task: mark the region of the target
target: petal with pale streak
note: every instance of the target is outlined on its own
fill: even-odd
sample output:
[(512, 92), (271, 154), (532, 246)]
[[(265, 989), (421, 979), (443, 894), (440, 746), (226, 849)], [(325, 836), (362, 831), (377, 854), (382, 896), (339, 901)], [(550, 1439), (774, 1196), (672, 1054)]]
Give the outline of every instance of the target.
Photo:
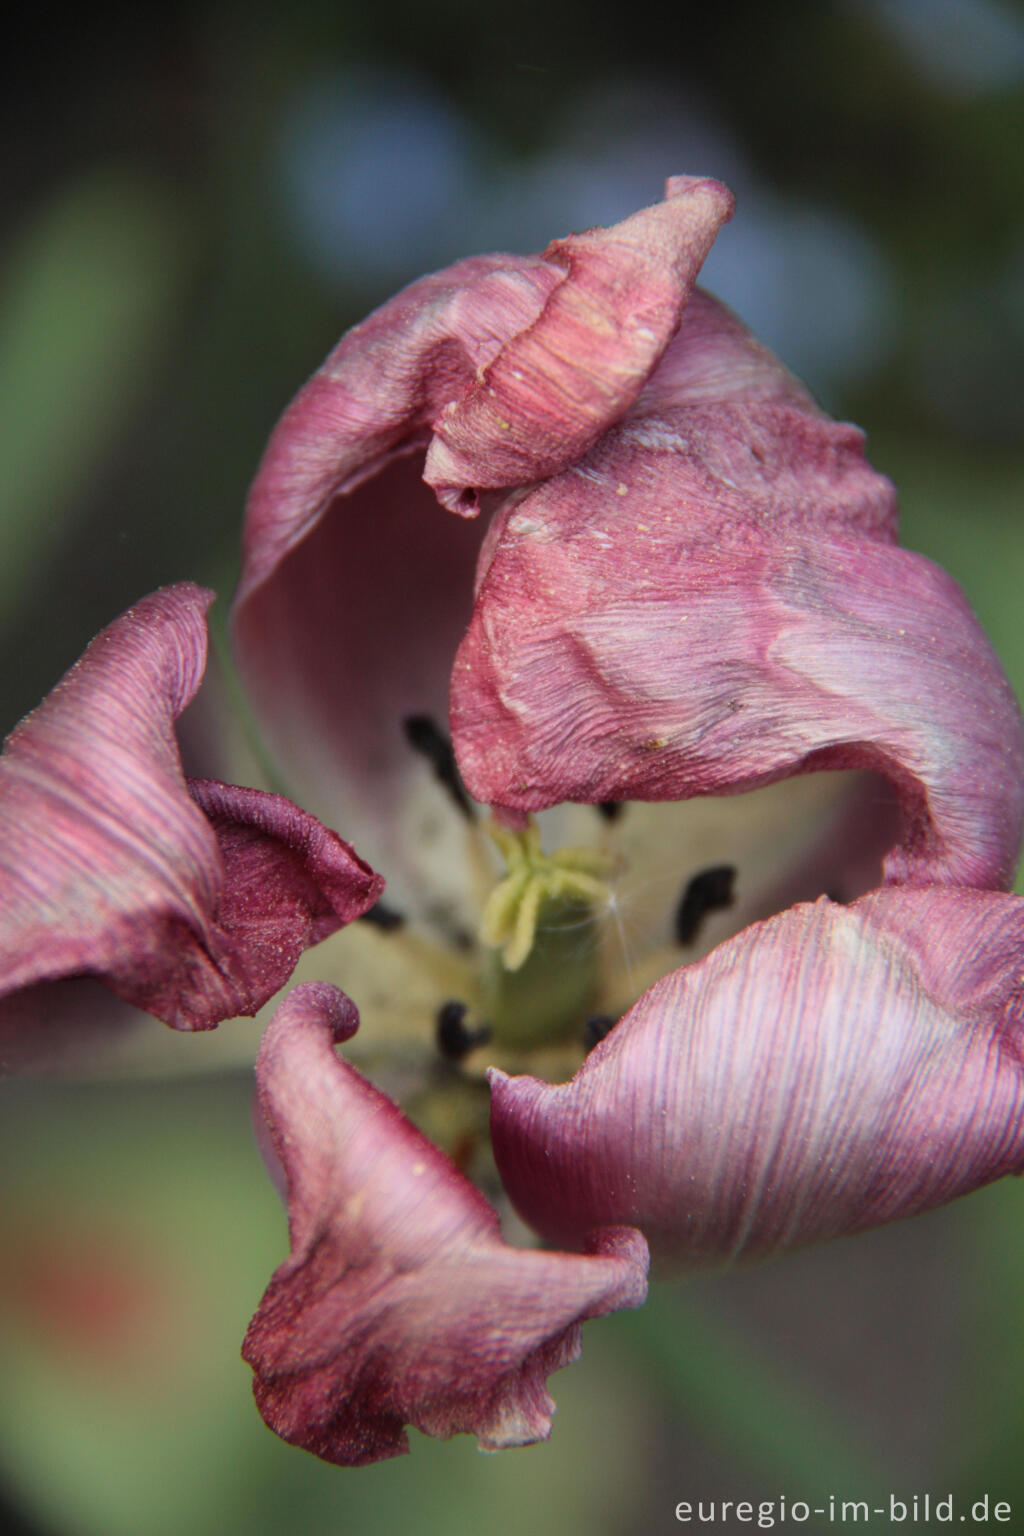
[(596, 1223), (628, 1223), (644, 1230), (656, 1258), (691, 1264), (739, 1259), (851, 1232), (938, 1205), (1024, 1166), (1024, 900), (1015, 896), (937, 888), (879, 891), (844, 909), (823, 899), (750, 927), (697, 963), (667, 976), (644, 995), (566, 1085), (550, 1086), (529, 1078), (492, 1074), (492, 1133), (498, 1166), (509, 1194), (525, 1219), (551, 1239), (571, 1245)]
[(263, 1417), (280, 1436), (343, 1466), (363, 1464), (405, 1452), (407, 1424), (438, 1437), (472, 1431), (486, 1450), (547, 1438), (553, 1406), (544, 1382), (548, 1374), (578, 1356), (581, 1320), (640, 1303), (646, 1292), (646, 1246), (638, 1233), (616, 1229), (594, 1233), (584, 1255), (511, 1249), (502, 1240), (496, 1215), (480, 1194), (385, 1098), (333, 1051), (357, 1026), (356, 1008), (340, 991), (320, 982), (296, 987), (277, 1011), (262, 1043), (257, 1068), (260, 1105), (288, 1191), (291, 1256), (275, 1273), (247, 1333), (243, 1354), (255, 1371), (254, 1392)]
[(148, 597), (106, 629), (45, 701), (12, 732), (0, 762), (0, 996), (32, 988), (26, 997), (43, 999), (37, 984), (77, 975), (100, 976), (118, 995), (180, 1029), (206, 1028), (239, 1012), (252, 1013), (287, 980), (302, 950), (372, 906), (384, 884), (342, 840), (281, 796), (183, 777), (173, 723), (197, 690), (206, 660), (205, 610), (212, 595), (185, 583)]

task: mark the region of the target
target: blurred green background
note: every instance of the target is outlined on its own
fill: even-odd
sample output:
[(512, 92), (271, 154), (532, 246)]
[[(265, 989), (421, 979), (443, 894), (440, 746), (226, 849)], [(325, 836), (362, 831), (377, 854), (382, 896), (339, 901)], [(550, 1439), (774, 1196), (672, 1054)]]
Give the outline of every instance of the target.
[[(37, 702), (98, 629), (146, 591), (187, 576), (231, 592), (244, 491), (274, 417), (346, 325), (413, 275), (477, 249), (535, 250), (568, 229), (609, 222), (658, 197), (666, 173), (712, 172), (736, 190), (739, 210), (710, 258), (705, 277), (834, 411), (868, 428), (874, 461), (901, 485), (906, 542), (944, 563), (966, 587), (1021, 694), (1024, 690), (1019, 591), (1024, 564), (1024, 11), (1007, 0), (899, 0), (657, 7), (651, 1), (527, 0), (497, 10), (456, 1), (206, 4), (24, 15), (4, 59), (0, 298), (0, 723), (5, 729)], [(657, 1287), (646, 1311), (587, 1326), (583, 1362), (552, 1382), (560, 1409), (549, 1446), (484, 1459), (469, 1442), (415, 1442), (411, 1458), (357, 1473), (334, 1470), (276, 1442), (256, 1417), (237, 1347), (269, 1273), (285, 1252), (284, 1219), (252, 1146), (246, 1077), (228, 1072), (198, 1081), (102, 1085), (6, 1084), (0, 1129), (0, 1478), (12, 1529), (86, 1536), (345, 1532), (508, 1533), (671, 1531), (677, 1500), (948, 1493), (1010, 1500), (1024, 1529), (1024, 1191), (1013, 1181), (938, 1214), (753, 1271)]]

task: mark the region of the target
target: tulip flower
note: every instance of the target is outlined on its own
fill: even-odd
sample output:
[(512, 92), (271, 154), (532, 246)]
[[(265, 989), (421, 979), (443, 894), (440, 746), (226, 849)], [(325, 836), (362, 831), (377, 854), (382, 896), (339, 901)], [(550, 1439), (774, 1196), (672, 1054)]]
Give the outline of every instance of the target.
[(183, 776), (173, 722), (194, 696), (204, 673), (207, 639), (204, 613), (213, 595), (184, 582), (145, 599), (103, 631), (54, 691), (8, 738), (0, 765), (0, 1066), (47, 1065), (74, 1047), (76, 1032), (89, 1031), (91, 1043), (124, 1023), (109, 992), (178, 1030), (202, 1030), (240, 1013), (253, 1014), (289, 977), (301, 952), (373, 906), (384, 884), (337, 835), (279, 795)]
[[(1024, 909), (1009, 887), (1024, 825), (1024, 732), (1007, 680), (962, 593), (928, 560), (897, 547), (895, 491), (865, 460), (862, 433), (826, 417), (799, 382), (694, 280), (733, 203), (713, 180), (671, 179), (665, 201), (616, 225), (555, 241), (540, 257), (474, 257), (412, 285), (343, 338), (277, 425), (250, 496), (234, 637), (255, 706), (293, 784), (344, 828), (390, 880), (390, 920), (338, 943), (335, 977), (373, 1023), (367, 1062), (395, 1084), (418, 1128), (331, 1047), (357, 1052), (354, 1004), (327, 984), (291, 994), (268, 1031), (258, 1067), (262, 1112), (291, 1215), (291, 1256), (275, 1275), (245, 1341), (262, 1413), (280, 1435), (348, 1465), (401, 1451), (405, 1424), (437, 1435), (472, 1429), (487, 1448), (543, 1437), (551, 1414), (541, 1378), (574, 1354), (580, 1320), (641, 1299), (646, 1247), (662, 1266), (733, 1262), (912, 1214), (1024, 1166)], [(471, 1179), (496, 1199), (562, 1252), (508, 1249)], [(488, 1139), (483, 1074), (492, 1067)]]

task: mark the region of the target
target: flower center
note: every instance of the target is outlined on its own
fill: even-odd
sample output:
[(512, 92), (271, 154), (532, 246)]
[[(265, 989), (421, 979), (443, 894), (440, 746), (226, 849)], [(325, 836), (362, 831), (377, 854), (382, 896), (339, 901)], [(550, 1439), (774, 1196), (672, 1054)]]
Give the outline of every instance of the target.
[(607, 885), (600, 877), (610, 872), (613, 862), (608, 855), (589, 847), (565, 847), (550, 855), (542, 853), (539, 829), (531, 819), (523, 831), (508, 830), (492, 819), (486, 829), (506, 860), (507, 872), (494, 888), (483, 910), (480, 932), (483, 943), (501, 949), (504, 968), (511, 973), (521, 968), (535, 946), (538, 921), (543, 908), (558, 907), (588, 911), (593, 904), (609, 902), (611, 894)]
[(481, 943), (494, 951), (484, 981), (496, 1045), (526, 1050), (573, 1036), (582, 1042), (586, 1016), (592, 1011), (600, 986), (596, 925), (615, 902), (605, 877), (611, 874), (616, 862), (608, 852), (589, 846), (566, 846), (549, 855), (542, 851), (540, 830), (531, 818), (523, 830), (509, 830), (491, 819), (485, 829), (505, 859), (506, 872), (494, 886), (484, 905), (479, 928)]
[[(849, 863), (851, 809), (857, 798), (856, 774), (815, 774), (740, 796), (680, 803), (558, 806), (514, 828), (490, 817), (465, 792), (448, 739), (431, 718), (416, 715), (403, 722), (405, 741), (423, 766), (411, 775), (411, 790), (394, 833), (408, 863), (405, 872), (380, 865), (389, 881), (385, 902), (302, 961), (300, 973), (334, 979), (359, 1007), (362, 1027), (345, 1052), (490, 1194), (495, 1175), (489, 1161), (487, 1066), (564, 1082), (639, 996), (660, 977), (697, 958), (749, 922), (826, 891), (842, 900), (859, 892), (836, 877)], [(877, 801), (878, 783), (862, 783), (860, 792)], [(863, 887), (878, 880), (875, 865)]]

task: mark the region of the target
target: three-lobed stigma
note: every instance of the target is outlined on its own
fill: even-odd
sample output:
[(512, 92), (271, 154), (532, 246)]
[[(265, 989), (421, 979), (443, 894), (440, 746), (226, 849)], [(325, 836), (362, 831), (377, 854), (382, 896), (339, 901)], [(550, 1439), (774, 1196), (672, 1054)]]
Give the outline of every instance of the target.
[(506, 873), (490, 893), (481, 916), (480, 935), (483, 943), (502, 952), (502, 962), (507, 971), (517, 971), (533, 950), (539, 920), (544, 907), (555, 903), (585, 907), (603, 906), (612, 899), (607, 881), (615, 862), (608, 854), (586, 847), (564, 847), (549, 855), (542, 852), (540, 831), (532, 819), (522, 831), (504, 828), (491, 818), (485, 828), (505, 859)]

